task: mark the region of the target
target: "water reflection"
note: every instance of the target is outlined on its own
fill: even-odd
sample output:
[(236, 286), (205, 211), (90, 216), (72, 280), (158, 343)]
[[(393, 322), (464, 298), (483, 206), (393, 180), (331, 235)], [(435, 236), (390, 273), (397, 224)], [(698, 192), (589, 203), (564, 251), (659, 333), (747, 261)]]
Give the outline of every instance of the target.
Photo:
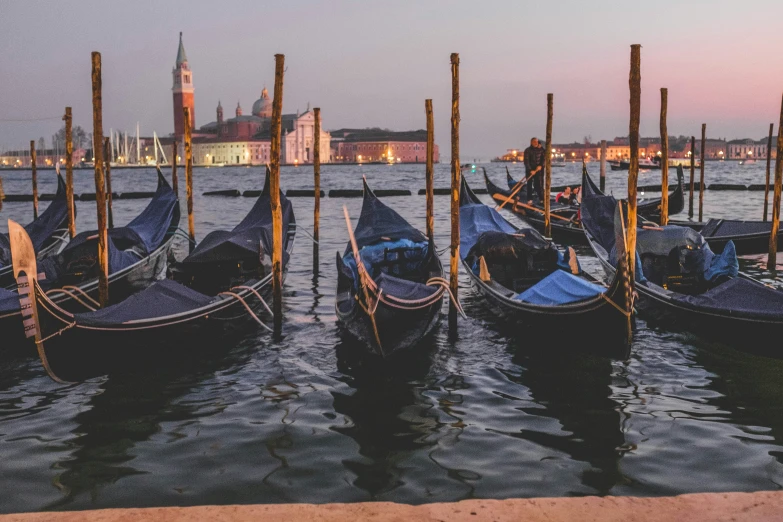
[(608, 494), (616, 485), (629, 483), (620, 469), (620, 460), (627, 449), (621, 425), (623, 419), (618, 402), (612, 399), (612, 364), (609, 359), (593, 356), (576, 354), (560, 355), (533, 353), (513, 341), (508, 347), (513, 352), (512, 361), (523, 368), (521, 374), (506, 372), (508, 379), (527, 387), (537, 406), (519, 408), (526, 414), (556, 419), (565, 433), (544, 432), (522, 428), (518, 436), (569, 455), (573, 459), (588, 463), (591, 467), (581, 473), (580, 481), (598, 494)]
[(337, 346), (337, 368), (345, 376), (341, 379), (355, 391), (351, 394), (332, 391), (335, 411), (347, 417), (352, 423), (346, 426), (336, 426), (331, 429), (355, 439), (359, 446), (359, 452), (365, 459), (361, 460), (351, 459), (343, 461), (346, 468), (350, 469), (356, 476), (353, 485), (367, 491), (373, 499), (404, 484), (402, 476), (404, 472), (398, 465), (405, 455), (434, 445), (434, 440), (428, 436), (437, 431), (439, 424), (437, 417), (421, 394), (431, 366), (431, 350), (411, 350), (390, 361), (383, 361), (366, 353), (366, 349), (346, 334)]
[[(44, 507), (47, 509), (61, 509), (70, 504), (83, 502), (82, 495), (89, 495), (89, 503), (98, 502), (102, 489), (130, 476), (150, 473), (146, 470), (134, 468), (133, 461), (142, 450), (136, 448), (164, 431), (163, 425), (169, 422), (193, 421), (200, 417), (219, 414), (225, 406), (218, 401), (201, 400), (183, 401), (184, 397), (221, 371), (247, 362), (249, 351), (247, 347), (238, 347), (229, 354), (184, 360), (179, 366), (166, 365), (137, 372), (122, 372), (108, 375), (97, 387), (89, 399), (72, 419), (77, 425), (72, 431), (74, 436), (67, 444), (75, 449), (53, 464), (54, 469), (61, 470), (52, 482), (62, 493), (62, 498)], [(185, 436), (176, 430), (164, 434), (170, 442)]]

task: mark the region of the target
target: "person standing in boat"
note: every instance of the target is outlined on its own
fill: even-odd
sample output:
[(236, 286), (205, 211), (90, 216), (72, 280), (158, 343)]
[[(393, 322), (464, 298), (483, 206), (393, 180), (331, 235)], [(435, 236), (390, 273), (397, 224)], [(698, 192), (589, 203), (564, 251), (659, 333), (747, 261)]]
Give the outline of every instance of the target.
[(539, 201), (543, 201), (543, 174), (545, 150), (541, 145), (538, 139), (535, 137), (531, 139), (531, 145), (524, 150), (524, 162), (526, 171), (527, 185), (527, 193), (530, 205), (532, 204), (534, 191)]

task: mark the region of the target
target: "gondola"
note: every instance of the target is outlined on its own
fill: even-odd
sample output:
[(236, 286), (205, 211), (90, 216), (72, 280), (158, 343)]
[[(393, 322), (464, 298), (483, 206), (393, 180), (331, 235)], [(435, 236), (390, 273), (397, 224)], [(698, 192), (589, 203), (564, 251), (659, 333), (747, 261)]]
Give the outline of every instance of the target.
[[(669, 224), (679, 226), (688, 227), (700, 233), (710, 246), (711, 250), (721, 253), (729, 241), (733, 242), (737, 255), (761, 254), (768, 252), (772, 223), (763, 221), (752, 221), (721, 219), (711, 219), (706, 222), (676, 221), (670, 219)], [(585, 179), (591, 193), (595, 195), (603, 195), (587, 173), (585, 173)], [(778, 237), (779, 242), (783, 242), (783, 230), (780, 230)], [(673, 201), (676, 210), (680, 205), (680, 201)], [(678, 165), (678, 177), (680, 176), (682, 167)], [(677, 189), (671, 195), (676, 196)], [(641, 201), (638, 208), (642, 208)], [(644, 212), (639, 214), (645, 216)]]
[[(165, 276), (167, 267), (167, 256), (178, 228), (180, 217), (179, 201), (160, 171), (158, 171), (158, 185), (156, 193), (146, 208), (126, 226), (108, 230), (109, 283), (111, 303), (119, 302)], [(94, 309), (97, 303), (98, 289), (97, 231), (85, 231), (75, 236), (60, 254), (48, 257), (37, 264), (41, 287), (58, 306), (70, 312), (80, 312)], [(22, 337), (19, 302), (0, 294), (0, 339), (4, 340), (0, 348), (17, 344)]]
[[(270, 174), (267, 170), (262, 192), (249, 212), (231, 231), (211, 231), (193, 250), (185, 259), (173, 265), (171, 271), (173, 278), (189, 287), (209, 295), (251, 279), (264, 279), (267, 275), (268, 261), (267, 257), (271, 255), (272, 240), (271, 235)], [(284, 231), (294, 231), (296, 223), (292, 205), (286, 197), (282, 196), (280, 201)], [(284, 265), (287, 265), (288, 250), (283, 248)]]
[[(266, 189), (242, 222), (230, 232), (218, 231), (210, 233), (189, 257), (196, 255), (198, 261), (214, 267), (214, 262), (239, 264), (248, 267), (251, 255), (260, 265), (244, 273), (255, 276), (210, 294), (204, 293), (172, 279), (158, 281), (120, 302), (99, 310), (75, 313), (66, 311), (50, 298), (36, 278), (26, 274), (37, 274), (35, 259), (29, 255), (29, 241), (20, 226), (13, 224), (14, 268), (24, 294), (35, 298), (24, 314), (29, 318), (28, 337), (37, 333), (39, 355), (50, 376), (56, 380), (62, 375), (82, 375), (89, 372), (85, 366), (95, 371), (105, 371), (131, 359), (148, 361), (184, 351), (190, 356), (195, 349), (209, 348), (226, 333), (253, 319), (263, 326), (255, 311), (265, 303), (263, 296), (272, 283), (271, 255), (272, 235), (272, 218), (269, 193)], [(283, 271), (285, 275), (294, 244), (296, 225), (291, 204), (281, 192), (281, 206), (283, 210)]]
[[(637, 234), (636, 265), (637, 278), (635, 289), (640, 298), (637, 309), (651, 321), (679, 329), (688, 329), (742, 349), (778, 356), (783, 355), (777, 343), (764, 341), (779, 338), (783, 333), (783, 292), (764, 285), (740, 273), (733, 242), (728, 241), (721, 254), (714, 254), (705, 240), (699, 233), (685, 226), (640, 227)], [(617, 202), (613, 197), (600, 194), (585, 172), (583, 176), (582, 223), (589, 243), (601, 263), (607, 277), (612, 278), (616, 272), (613, 252), (618, 224), (610, 217)]]
[[(772, 222), (717, 219), (713, 218), (705, 222), (670, 221), (669, 224), (688, 227), (700, 233), (708, 243), (713, 251), (721, 253), (729, 241), (733, 242), (738, 255), (763, 254), (768, 252), (772, 226)], [(783, 245), (783, 229), (778, 232), (778, 243)]]
[(633, 319), (630, 283), (626, 272), (619, 270), (607, 288), (581, 270), (573, 248), (564, 253), (532, 228), (517, 229), (492, 208), (483, 204), (474, 194), (463, 176), (460, 198), (460, 255), (471, 282), (495, 312), (504, 317), (533, 327), (519, 331), (531, 345), (540, 344), (549, 348), (563, 343), (606, 356), (624, 358), (629, 354)]
[[(681, 213), (684, 209), (685, 200), (684, 193), (684, 173), (681, 165), (676, 168), (677, 178), (677, 184), (671, 192), (669, 196), (669, 206), (668, 215), (671, 216)], [(650, 199), (639, 199), (637, 202), (637, 214), (648, 219), (657, 221), (660, 216), (660, 212), (661, 198), (652, 198)], [(507, 183), (510, 189), (516, 187), (517, 182), (513, 179), (507, 169)], [(520, 192), (518, 198), (524, 201), (526, 197), (526, 189), (523, 187)], [(586, 171), (586, 165), (583, 165), (583, 171)], [(554, 206), (554, 197), (552, 199), (553, 204)]]
[[(31, 239), (34, 250), (40, 260), (52, 255), (59, 254), (68, 242), (69, 236), (67, 227), (68, 213), (66, 194), (66, 185), (58, 171), (57, 176), (57, 190), (53, 199), (45, 210), (41, 213), (37, 219), (24, 227)], [(0, 234), (0, 288), (9, 288), (15, 285), (10, 253), (10, 245), (7, 234)]]
[[(550, 207), (551, 215), (551, 229), (553, 238), (559, 242), (571, 244), (585, 244), (584, 234), (579, 223), (578, 207), (573, 206), (556, 204), (553, 199)], [(507, 203), (503, 207), (521, 216), (540, 233), (544, 231), (544, 218), (543, 209), (535, 204), (528, 205), (527, 201), (526, 188), (522, 187), (511, 201)], [(499, 205), (505, 203), (513, 191), (501, 189), (490, 180), (484, 168), (483, 174), (488, 193)], [(512, 180), (507, 173), (510, 185)]]
[(358, 222), (346, 249), (342, 256), (338, 253), (336, 258), (338, 277), (335, 307), (338, 321), (343, 328), (380, 356), (387, 357), (414, 346), (436, 326), (447, 282), (443, 279), (443, 269), (435, 248), (433, 238), (428, 238), (378, 199), (364, 180), (363, 184), (364, 192), (362, 209)]

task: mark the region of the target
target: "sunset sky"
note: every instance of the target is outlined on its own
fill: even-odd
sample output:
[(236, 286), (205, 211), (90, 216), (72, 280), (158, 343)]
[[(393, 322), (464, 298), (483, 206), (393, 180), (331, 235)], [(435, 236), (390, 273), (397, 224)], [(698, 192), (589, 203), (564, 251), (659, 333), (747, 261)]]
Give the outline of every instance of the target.
[(406, 1), (343, 0), (339, 1), (195, 1), (57, 2), (0, 0), (0, 148), (21, 147), (43, 135), (48, 143), (67, 104), (73, 107), (75, 123), (91, 132), (90, 51), (101, 51), (103, 60), (104, 129), (132, 129), (139, 120), (144, 135), (172, 133), (172, 72), (181, 30), (195, 85), (197, 127), (214, 120), (218, 99), (230, 118), (238, 100), (247, 114), (265, 84), (272, 91), (275, 52), (286, 55), (284, 112), (304, 111), (309, 103), (322, 109), (325, 128), (381, 126), (397, 130), (425, 127), (424, 99), (433, 97), (436, 120), (436, 140), (444, 152), (449, 147), (450, 52), (461, 54), (461, 148), (464, 158), (490, 158), (545, 132), (546, 93), (555, 93), (554, 142), (610, 138), (627, 134), (629, 45), (642, 43), (642, 135), (658, 134), (659, 87), (669, 87), (669, 133), (695, 135), (706, 121), (709, 137), (762, 137), (779, 118), (783, 80), (783, 0), (732, 2), (722, 0), (638, 1)]

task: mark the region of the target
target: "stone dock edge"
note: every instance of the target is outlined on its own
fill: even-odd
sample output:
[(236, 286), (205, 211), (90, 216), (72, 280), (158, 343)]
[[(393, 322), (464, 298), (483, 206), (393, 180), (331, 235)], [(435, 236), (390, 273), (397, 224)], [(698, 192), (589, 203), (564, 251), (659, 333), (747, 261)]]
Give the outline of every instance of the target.
[(422, 522), (438, 521), (551, 522), (576, 520), (586, 522), (636, 522), (681, 521), (695, 522), (718, 521), (783, 521), (783, 491), (766, 491), (751, 493), (704, 493), (665, 497), (584, 497), (493, 500), (468, 500), (451, 503), (434, 503), (414, 506), (389, 502), (375, 502), (344, 504), (280, 504), (108, 509), (62, 512), (43, 512), (0, 515), (0, 522), (34, 522), (55, 520), (59, 522), (85, 521), (89, 522), (140, 521), (172, 522), (202, 520), (223, 522), (256, 520), (296, 522), (300, 521), (329, 522), (352, 520), (383, 522), (401, 521)]

